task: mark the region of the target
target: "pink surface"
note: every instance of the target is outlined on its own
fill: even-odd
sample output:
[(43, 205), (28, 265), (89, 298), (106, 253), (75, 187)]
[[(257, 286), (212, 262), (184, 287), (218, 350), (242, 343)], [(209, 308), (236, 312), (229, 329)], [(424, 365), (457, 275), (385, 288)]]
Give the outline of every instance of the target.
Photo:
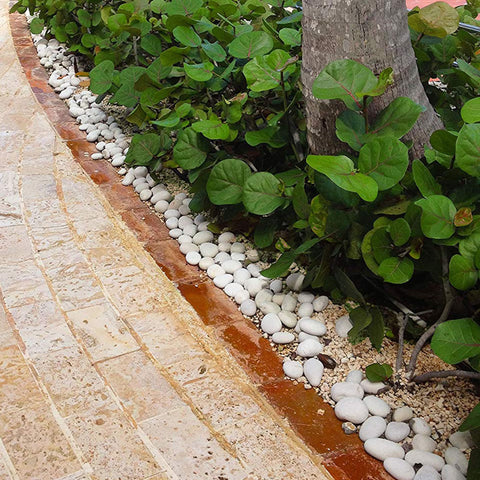
[[(416, 6), (423, 7), (430, 4), (431, 4), (438, 0), (406, 0), (407, 8), (411, 9), (412, 8)], [(446, 0), (446, 3), (448, 3), (452, 6), (457, 7), (455, 6), (465, 5), (467, 1), (463, 0)]]

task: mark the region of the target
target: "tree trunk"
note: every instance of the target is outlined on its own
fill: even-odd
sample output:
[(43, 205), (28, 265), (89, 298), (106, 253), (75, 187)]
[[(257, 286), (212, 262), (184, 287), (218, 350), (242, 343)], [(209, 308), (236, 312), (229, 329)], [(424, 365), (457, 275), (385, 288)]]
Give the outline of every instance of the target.
[(331, 61), (341, 59), (353, 59), (367, 66), (377, 75), (385, 68), (392, 67), (394, 75), (394, 84), (388, 88), (385, 94), (374, 99), (369, 110), (374, 116), (396, 97), (405, 96), (426, 107), (413, 129), (405, 138), (414, 141), (413, 153), (416, 157), (423, 155), (423, 145), (429, 142), (430, 135), (434, 130), (444, 127), (430, 104), (420, 81), (413, 49), (411, 45), (405, 0), (303, 0), (303, 43), (302, 78), (306, 106), (308, 137), (311, 152), (317, 154), (334, 154), (346, 149), (346, 145), (341, 143), (335, 136), (335, 119), (345, 107), (338, 101), (320, 101), (312, 96), (311, 89), (313, 82), (323, 68)]

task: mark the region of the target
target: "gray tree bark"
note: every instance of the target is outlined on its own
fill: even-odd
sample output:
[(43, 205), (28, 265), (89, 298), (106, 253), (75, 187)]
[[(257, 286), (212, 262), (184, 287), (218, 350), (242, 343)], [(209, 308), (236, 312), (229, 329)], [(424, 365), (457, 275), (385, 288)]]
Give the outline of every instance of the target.
[(385, 68), (393, 67), (394, 83), (385, 94), (374, 99), (369, 110), (374, 116), (396, 97), (406, 96), (427, 108), (421, 115), (414, 128), (405, 138), (413, 140), (414, 146), (411, 153), (420, 157), (423, 153), (423, 145), (427, 143), (432, 132), (443, 127), (441, 120), (435, 113), (428, 100), (420, 80), (409, 33), (405, 0), (303, 0), (303, 10), (302, 80), (306, 107), (308, 140), (311, 152), (315, 154), (334, 154), (346, 149), (346, 145), (341, 143), (335, 136), (335, 119), (345, 107), (338, 101), (321, 101), (313, 97), (311, 90), (313, 82), (323, 68), (333, 60), (344, 59), (353, 59), (367, 66), (377, 75)]

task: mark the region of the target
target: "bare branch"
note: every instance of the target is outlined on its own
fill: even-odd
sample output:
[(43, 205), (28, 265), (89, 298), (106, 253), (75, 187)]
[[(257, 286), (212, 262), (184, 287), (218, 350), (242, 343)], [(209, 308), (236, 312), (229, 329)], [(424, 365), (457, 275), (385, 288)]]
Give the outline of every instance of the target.
[(396, 362), (396, 373), (402, 368), (403, 362), (404, 339), (405, 330), (408, 322), (409, 316), (408, 314), (403, 314), (400, 322), (399, 331), (398, 346)]
[(442, 312), (437, 321), (424, 332), (417, 342), (412, 353), (407, 370), (410, 374), (410, 378), (413, 377), (415, 370), (418, 356), (422, 348), (434, 333), (438, 325), (446, 321), (450, 313), (453, 304), (454, 298), (448, 277), (448, 258), (445, 251), (445, 247), (441, 246), (442, 264), (442, 283), (445, 299), (445, 304)]
[(480, 372), (475, 372), (460, 370), (445, 370), (443, 371), (436, 371), (430, 372), (413, 377), (410, 381), (417, 383), (422, 383), (437, 378), (455, 377), (475, 379), (480, 380)]

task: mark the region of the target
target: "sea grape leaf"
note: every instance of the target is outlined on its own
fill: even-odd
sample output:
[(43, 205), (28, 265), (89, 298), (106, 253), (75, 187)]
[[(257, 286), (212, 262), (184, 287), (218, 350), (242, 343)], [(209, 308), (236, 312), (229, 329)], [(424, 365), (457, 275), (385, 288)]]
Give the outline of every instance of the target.
[(378, 271), (379, 275), (383, 277), (386, 282), (396, 284), (402, 284), (408, 282), (412, 277), (414, 270), (414, 263), (408, 258), (391, 257), (382, 261), (379, 266)]
[(449, 263), (449, 280), (453, 287), (459, 290), (467, 290), (473, 287), (476, 283), (478, 279), (478, 272), (472, 260), (457, 254), (452, 256)]
[(245, 183), (251, 175), (250, 169), (246, 163), (237, 159), (226, 159), (214, 166), (207, 181), (207, 192), (210, 200), (213, 204), (220, 205), (230, 205), (240, 203), (242, 199)]
[(421, 223), (421, 227), (423, 232), (426, 237), (434, 239), (446, 239), (452, 236), (455, 232), (454, 219), (456, 212), (455, 206), (449, 198), (442, 195), (432, 195), (427, 198), (418, 200), (418, 201), (414, 203), (422, 208)]
[(253, 57), (266, 55), (268, 53), (272, 50), (274, 43), (272, 38), (268, 33), (261, 31), (252, 31), (240, 35), (231, 42), (229, 46), (229, 53), (234, 57), (241, 59), (253, 58)]
[(258, 172), (248, 177), (244, 184), (243, 195), (243, 202), (247, 211), (254, 214), (263, 215), (271, 213), (284, 204), (285, 200), (280, 191), (281, 183), (273, 174), (268, 172)]
[(181, 131), (178, 135), (177, 141), (173, 149), (173, 159), (180, 167), (188, 170), (196, 168), (202, 165), (206, 158), (207, 154), (206, 152), (208, 148), (202, 138), (191, 128), (188, 128)]
[(480, 124), (464, 124), (459, 133), (456, 145), (455, 160), (455, 165), (468, 174), (475, 177), (480, 177), (480, 151), (479, 147), (480, 143)]
[(415, 183), (421, 194), (425, 197), (432, 195), (437, 195), (441, 194), (441, 186), (437, 183), (435, 179), (428, 169), (420, 160), (417, 159), (412, 162), (412, 170), (413, 176)]

